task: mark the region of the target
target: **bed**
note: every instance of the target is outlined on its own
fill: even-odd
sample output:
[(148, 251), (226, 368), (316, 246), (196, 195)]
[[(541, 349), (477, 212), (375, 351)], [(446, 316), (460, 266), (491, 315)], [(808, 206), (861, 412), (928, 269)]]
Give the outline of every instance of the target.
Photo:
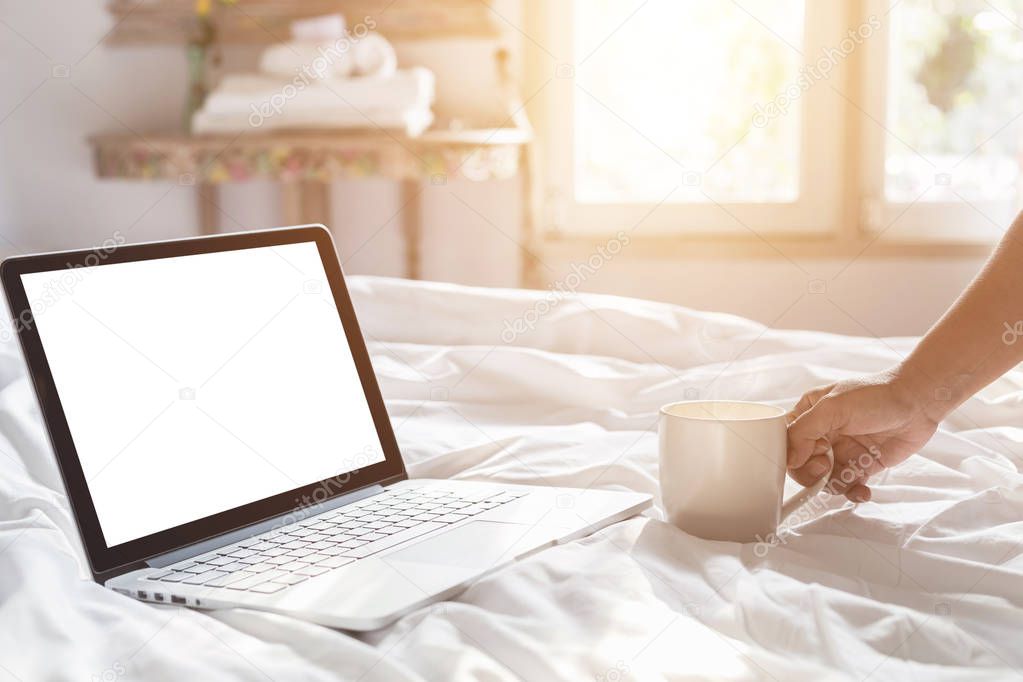
[[(1023, 475), (1023, 374), (1013, 371), (953, 413), (923, 452), (876, 479), (873, 502), (858, 506), (833, 498), (770, 550), (696, 539), (662, 522), (659, 508), (578, 541), (552, 548), (480, 580), (456, 599), (419, 610), (381, 631), (356, 636), (279, 616), (238, 610), (209, 613), (141, 604), (86, 581), (83, 556), (17, 347), (4, 333), (0, 360), (0, 680), (86, 679), (539, 680), (773, 679), (778, 680), (988, 680), (1023, 676)], [(871, 339), (769, 329), (744, 319), (626, 298), (489, 289), (356, 276), (349, 282), (410, 476), (657, 491), (656, 416), (659, 405), (683, 398), (734, 398), (790, 405), (810, 386), (890, 366), (914, 345), (910, 338)]]

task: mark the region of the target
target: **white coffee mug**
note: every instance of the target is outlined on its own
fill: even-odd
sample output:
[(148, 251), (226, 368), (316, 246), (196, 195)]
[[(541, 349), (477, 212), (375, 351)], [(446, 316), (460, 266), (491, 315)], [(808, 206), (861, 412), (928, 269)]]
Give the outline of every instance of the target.
[[(686, 532), (701, 538), (742, 542), (767, 542), (783, 520), (818, 494), (827, 482), (831, 470), (814, 484), (799, 491), (783, 502), (787, 454), (786, 411), (779, 407), (759, 403), (735, 401), (686, 401), (665, 405), (660, 410), (659, 433), (659, 459), (662, 502), (669, 521)], [(835, 456), (829, 449), (828, 456), (833, 469)]]

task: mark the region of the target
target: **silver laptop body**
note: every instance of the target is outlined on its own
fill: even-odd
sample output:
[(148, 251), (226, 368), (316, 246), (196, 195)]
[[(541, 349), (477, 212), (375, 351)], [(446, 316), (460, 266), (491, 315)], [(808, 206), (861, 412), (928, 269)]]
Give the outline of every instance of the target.
[(19, 257), (5, 260), (0, 270), (15, 324), (95, 581), (142, 601), (204, 609), (243, 607), (291, 615), (324, 625), (353, 630), (375, 630), (422, 606), (452, 597), (478, 578), (544, 548), (579, 538), (650, 507), (648, 494), (472, 481), (408, 480), (328, 231), (320, 225)]

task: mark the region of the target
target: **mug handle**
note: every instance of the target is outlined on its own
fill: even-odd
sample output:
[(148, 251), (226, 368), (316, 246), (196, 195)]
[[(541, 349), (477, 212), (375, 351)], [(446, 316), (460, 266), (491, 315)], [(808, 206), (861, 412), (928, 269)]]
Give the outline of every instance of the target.
[(783, 502), (781, 509), (781, 517), (780, 522), (785, 520), (789, 516), (807, 503), (814, 497), (821, 492), (828, 481), (833, 471), (835, 464), (833, 448), (828, 447), (827, 455), (830, 465), (826, 473), (813, 484), (795, 493)]

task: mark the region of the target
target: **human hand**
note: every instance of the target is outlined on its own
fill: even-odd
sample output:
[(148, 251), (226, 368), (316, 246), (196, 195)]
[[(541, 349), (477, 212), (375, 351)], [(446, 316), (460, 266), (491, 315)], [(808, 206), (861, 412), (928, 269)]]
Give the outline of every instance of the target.
[(854, 502), (869, 501), (871, 494), (867, 481), (868, 477), (903, 461), (916, 452), (933, 436), (942, 417), (931, 403), (919, 399), (914, 382), (894, 370), (823, 386), (807, 392), (788, 415), (788, 466), (791, 477), (803, 485), (811, 485), (825, 473), (829, 465), (826, 454), (829, 442), (834, 451), (835, 465), (827, 489), (834, 494), (844, 494)]

